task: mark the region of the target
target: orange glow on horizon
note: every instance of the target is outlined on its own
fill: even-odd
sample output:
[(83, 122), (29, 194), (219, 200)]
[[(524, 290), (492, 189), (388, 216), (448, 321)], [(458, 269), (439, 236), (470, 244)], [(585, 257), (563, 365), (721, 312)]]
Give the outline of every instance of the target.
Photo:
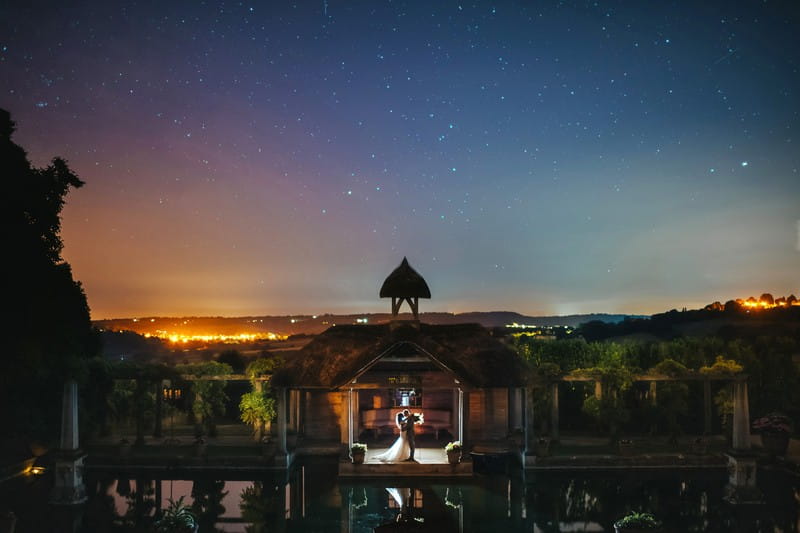
[(250, 342), (266, 340), (271, 341), (282, 340), (286, 340), (288, 336), (270, 332), (260, 333), (217, 334), (205, 333), (207, 334), (189, 334), (171, 333), (165, 330), (156, 330), (155, 333), (143, 333), (146, 338), (154, 337), (167, 340), (174, 344), (185, 344), (191, 342), (206, 342), (237, 343)]
[(738, 305), (750, 310), (761, 310), (790, 307), (795, 306), (800, 306), (800, 301), (797, 300), (789, 302), (782, 298), (775, 300), (772, 304), (764, 300), (759, 300), (757, 301), (753, 299), (743, 300), (737, 300)]

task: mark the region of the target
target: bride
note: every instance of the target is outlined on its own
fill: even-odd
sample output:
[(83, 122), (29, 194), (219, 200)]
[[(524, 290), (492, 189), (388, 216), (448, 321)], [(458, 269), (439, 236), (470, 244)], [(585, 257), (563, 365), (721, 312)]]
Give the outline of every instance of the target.
[(383, 462), (400, 462), (404, 461), (410, 457), (410, 447), (405, 426), (404, 417), (402, 412), (398, 412), (395, 418), (396, 425), (400, 430), (400, 435), (388, 450), (374, 457), (375, 460)]

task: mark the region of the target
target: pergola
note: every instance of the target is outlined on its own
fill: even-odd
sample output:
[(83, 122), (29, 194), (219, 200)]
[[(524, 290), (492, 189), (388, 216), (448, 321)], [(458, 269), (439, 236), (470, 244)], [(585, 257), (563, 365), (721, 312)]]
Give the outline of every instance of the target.
[[(672, 376), (661, 374), (640, 374), (633, 376), (633, 382), (650, 382), (651, 392), (656, 393), (658, 382), (702, 382), (704, 394), (704, 433), (710, 435), (712, 426), (711, 382), (731, 382), (733, 386), (733, 404), (734, 402), (732, 448), (737, 451), (745, 451), (751, 449), (750, 434), (750, 425), (747, 380), (747, 374), (711, 374), (696, 372), (688, 372), (679, 376)], [(525, 450), (526, 464), (530, 463), (528, 457), (533, 455), (537, 441), (534, 425), (534, 388), (546, 388), (550, 397), (551, 438), (559, 440), (559, 383), (594, 382), (594, 393), (597, 398), (602, 397), (602, 379), (594, 376), (568, 375), (555, 378), (533, 378), (525, 390)]]

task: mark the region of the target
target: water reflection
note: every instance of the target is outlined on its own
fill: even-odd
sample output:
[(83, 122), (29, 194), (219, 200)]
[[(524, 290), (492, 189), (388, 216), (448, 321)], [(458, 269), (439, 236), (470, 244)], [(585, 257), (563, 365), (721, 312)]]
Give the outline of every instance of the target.
[(369, 533), (391, 531), (434, 531), (438, 533), (484, 531), (501, 532), (613, 531), (612, 523), (629, 510), (652, 512), (665, 523), (666, 531), (696, 532), (707, 531), (798, 532), (798, 499), (800, 495), (800, 479), (785, 472), (767, 469), (759, 472), (758, 480), (763, 496), (763, 505), (731, 505), (724, 502), (726, 475), (722, 470), (707, 472), (625, 472), (598, 474), (548, 473), (531, 476), (487, 476), (456, 483), (435, 480), (399, 479), (346, 482), (337, 480), (335, 463), (302, 465), (288, 477), (264, 476), (258, 479), (224, 479), (206, 476), (187, 476), (183, 479), (169, 479), (170, 475), (121, 475), (117, 473), (93, 473), (86, 478), (90, 501), (76, 514), (42, 513), (39, 495), (47, 495), (47, 487), (19, 487), (13, 491), (0, 486), (0, 499), (19, 516), (17, 531), (69, 531), (75, 523), (83, 531), (149, 531), (169, 501), (183, 496), (200, 520), (202, 532), (320, 532)]

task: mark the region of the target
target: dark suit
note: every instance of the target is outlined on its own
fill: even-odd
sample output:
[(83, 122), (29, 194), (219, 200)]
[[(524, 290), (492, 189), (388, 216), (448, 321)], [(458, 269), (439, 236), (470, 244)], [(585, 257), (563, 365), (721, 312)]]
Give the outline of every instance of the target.
[(404, 419), (405, 428), (407, 439), (410, 449), (410, 455), (409, 459), (412, 460), (414, 459), (415, 447), (415, 423), (421, 419), (417, 415), (409, 414), (409, 416)]

